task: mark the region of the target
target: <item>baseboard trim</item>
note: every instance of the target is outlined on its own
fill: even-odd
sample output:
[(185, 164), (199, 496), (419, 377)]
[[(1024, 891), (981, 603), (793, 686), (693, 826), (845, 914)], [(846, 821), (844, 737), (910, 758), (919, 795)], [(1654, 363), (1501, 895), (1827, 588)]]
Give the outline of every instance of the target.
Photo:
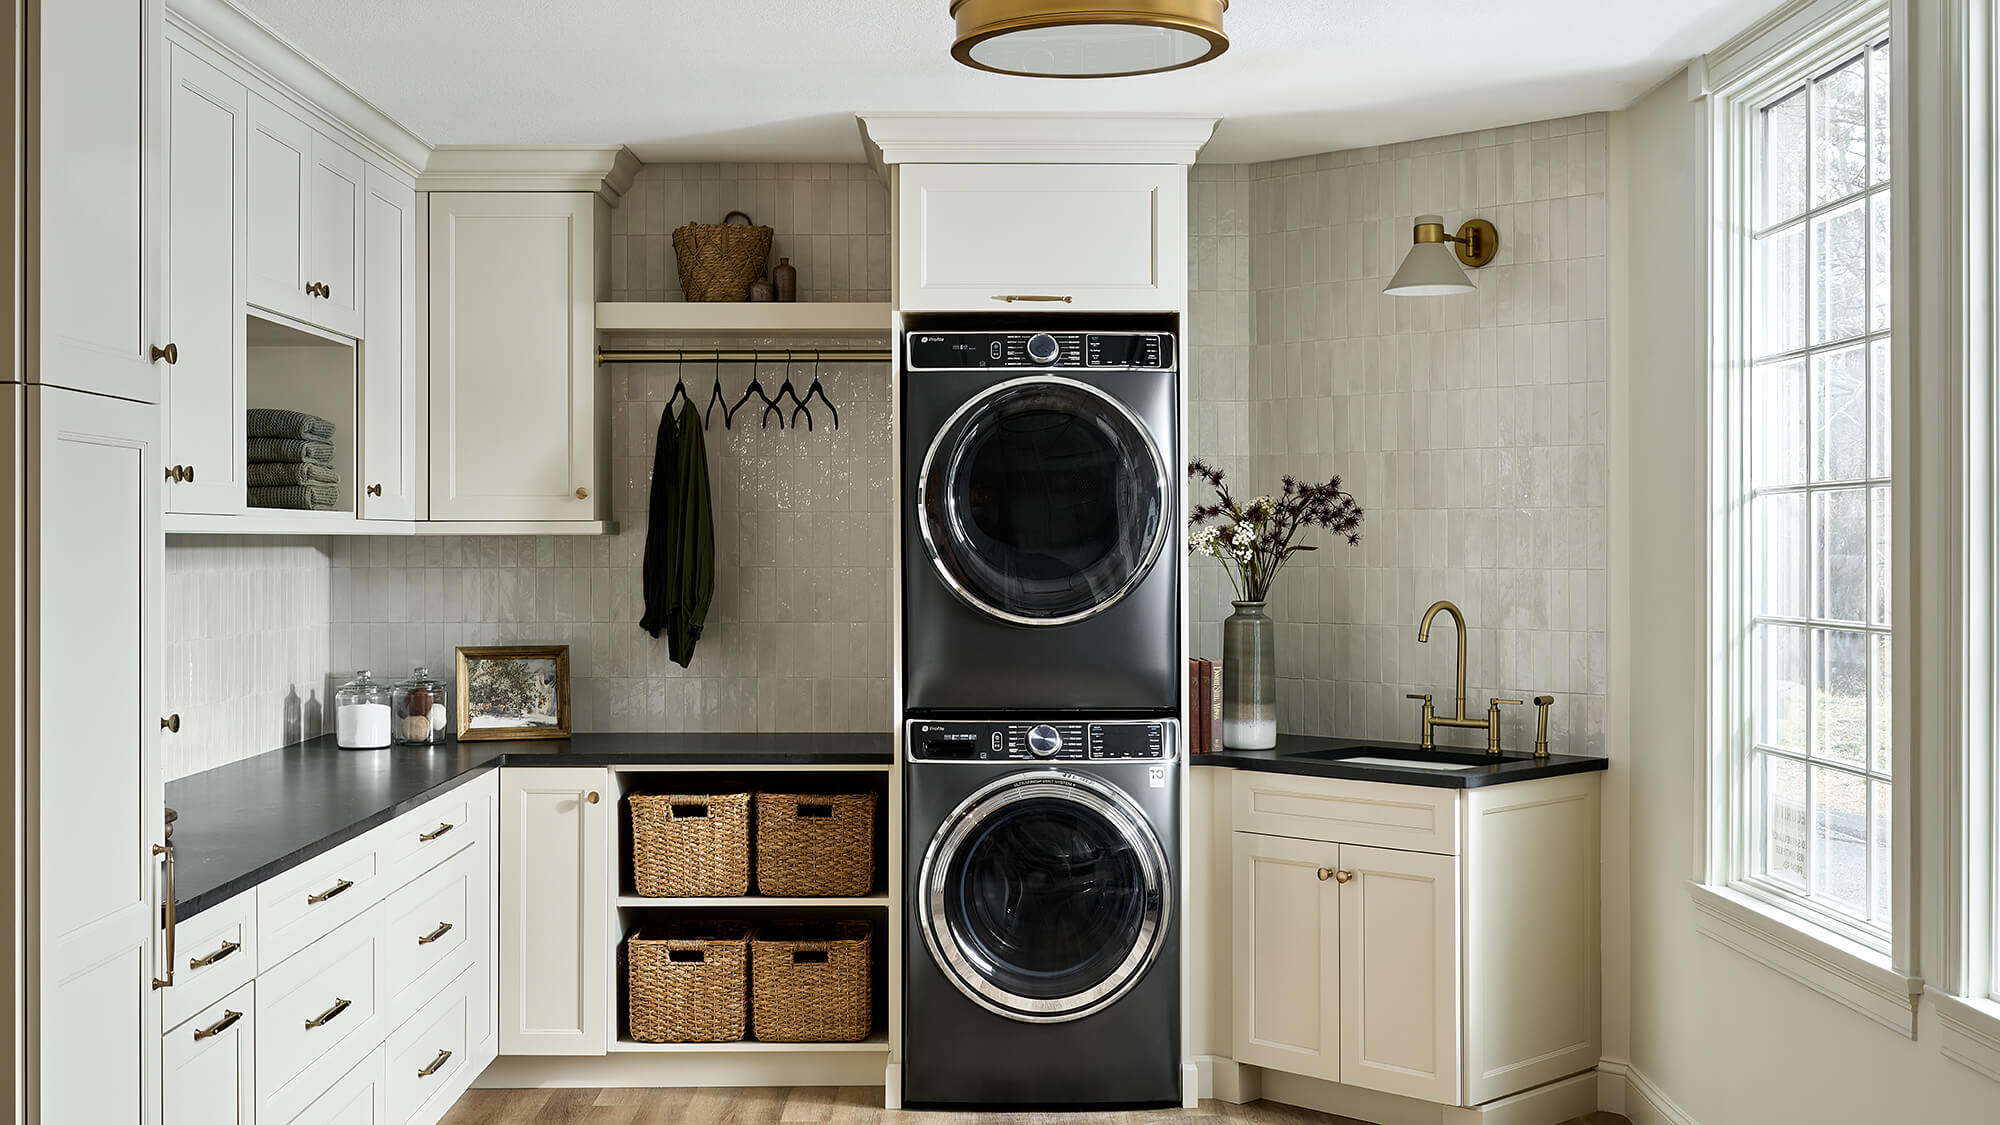
[(1635, 1125), (1698, 1125), (1694, 1117), (1681, 1107), (1653, 1081), (1628, 1060), (1600, 1060), (1599, 1073), (1603, 1078), (1599, 1085), (1599, 1109), (1623, 1114)]
[[(882, 1086), (893, 1076), (880, 1055), (858, 1052), (786, 1055), (702, 1052), (683, 1054), (640, 1052), (625, 1052), (599, 1056), (501, 1056), (472, 1082), (473, 1089), (618, 1087), (625, 1088), (775, 1086)], [(900, 1096), (900, 1088), (885, 1088), (885, 1099)]]
[(1447, 1106), (1242, 1064), (1221, 1056), (1196, 1056), (1196, 1067), (1206, 1075), (1203, 1093), (1218, 1100), (1238, 1104), (1262, 1099), (1343, 1117), (1387, 1125), (1561, 1125), (1598, 1108), (1600, 1079), (1593, 1069), (1473, 1107)]
[(1198, 1091), (1201, 1098), (1212, 1099), (1232, 1104), (1243, 1104), (1263, 1098), (1262, 1072), (1260, 1068), (1239, 1063), (1229, 1057), (1212, 1055), (1197, 1055), (1191, 1063), (1198, 1076)]

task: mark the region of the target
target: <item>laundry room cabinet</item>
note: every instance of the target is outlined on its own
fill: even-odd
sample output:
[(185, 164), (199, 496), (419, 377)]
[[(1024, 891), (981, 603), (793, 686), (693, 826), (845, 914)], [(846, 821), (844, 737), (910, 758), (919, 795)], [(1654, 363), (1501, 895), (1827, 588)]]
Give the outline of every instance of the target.
[(365, 164), (358, 156), (263, 96), (251, 96), (248, 178), (248, 299), (252, 305), (334, 332), (358, 338), (362, 330), (362, 244)]
[(604, 768), (534, 768), (502, 770), (500, 781), (500, 1053), (604, 1055), (608, 1042), (611, 954), (608, 862), (614, 802), (608, 799), (611, 775)]

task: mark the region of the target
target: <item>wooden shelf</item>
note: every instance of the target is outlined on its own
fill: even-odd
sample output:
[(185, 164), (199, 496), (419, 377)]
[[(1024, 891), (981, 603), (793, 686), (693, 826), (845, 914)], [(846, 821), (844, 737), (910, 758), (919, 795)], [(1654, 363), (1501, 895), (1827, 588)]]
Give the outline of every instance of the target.
[(601, 332), (645, 332), (681, 335), (712, 335), (791, 336), (861, 334), (887, 338), (893, 309), (888, 303), (860, 302), (755, 303), (745, 302), (599, 302), (596, 306), (596, 328)]
[(242, 515), (167, 513), (161, 517), (165, 534), (316, 536), (389, 536), (550, 535), (596, 536), (617, 534), (618, 524), (614, 521), (424, 521), (359, 519), (350, 512), (248, 508)]
[(886, 1052), (888, 1048), (886, 1033), (878, 1032), (865, 1040), (858, 1042), (769, 1043), (749, 1040), (721, 1042), (677, 1043), (644, 1043), (621, 1037), (611, 1048), (617, 1052), (654, 1053), (837, 1053)]
[(889, 896), (885, 893), (860, 897), (790, 897), (756, 896), (702, 898), (660, 898), (621, 894), (616, 901), (619, 908), (696, 908), (717, 909), (764, 908), (884, 908), (890, 905)]

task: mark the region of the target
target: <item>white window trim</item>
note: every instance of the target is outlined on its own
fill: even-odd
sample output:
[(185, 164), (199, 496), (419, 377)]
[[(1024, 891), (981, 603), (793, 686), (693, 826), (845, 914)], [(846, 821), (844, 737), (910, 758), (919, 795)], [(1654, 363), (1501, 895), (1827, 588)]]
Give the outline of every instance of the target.
[(1911, 479), (1911, 408), (1906, 379), (1898, 379), (1892, 406), (1892, 466), (1899, 526), (1893, 551), (1892, 660), (1897, 675), (1893, 762), (1894, 791), (1892, 946), (1887, 954), (1732, 880), (1746, 867), (1734, 848), (1745, 835), (1736, 821), (1744, 812), (1734, 793), (1741, 736), (1740, 668), (1735, 629), (1742, 605), (1741, 544), (1735, 513), (1740, 478), (1740, 419), (1731, 392), (1740, 378), (1743, 266), (1736, 222), (1748, 209), (1743, 190), (1747, 131), (1732, 126), (1799, 76), (1887, 33), (1892, 53), (1892, 125), (1898, 204), (1892, 214), (1892, 363), (1898, 372), (1910, 370), (1910, 207), (1902, 204), (1910, 127), (1908, 30), (1903, 4), (1882, 0), (1802, 0), (1781, 10), (1690, 68), (1691, 98), (1706, 99), (1711, 359), (1709, 481), (1714, 515), (1709, 531), (1709, 644), (1707, 805), (1700, 828), (1700, 871), (1689, 885), (1697, 931), (1912, 1039), (1923, 981), (1912, 972), (1914, 920), (1914, 753), (1907, 678), (1912, 664), (1913, 566), (1906, 486)]

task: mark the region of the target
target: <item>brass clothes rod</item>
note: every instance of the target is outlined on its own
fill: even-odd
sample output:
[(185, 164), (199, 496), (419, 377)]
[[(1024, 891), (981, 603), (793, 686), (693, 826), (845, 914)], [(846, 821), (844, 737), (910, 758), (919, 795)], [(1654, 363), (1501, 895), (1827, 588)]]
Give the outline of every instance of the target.
[(643, 349), (597, 350), (597, 363), (756, 363), (766, 361), (822, 361), (889, 362), (894, 354), (885, 348), (747, 349), (717, 350), (664, 349)]

